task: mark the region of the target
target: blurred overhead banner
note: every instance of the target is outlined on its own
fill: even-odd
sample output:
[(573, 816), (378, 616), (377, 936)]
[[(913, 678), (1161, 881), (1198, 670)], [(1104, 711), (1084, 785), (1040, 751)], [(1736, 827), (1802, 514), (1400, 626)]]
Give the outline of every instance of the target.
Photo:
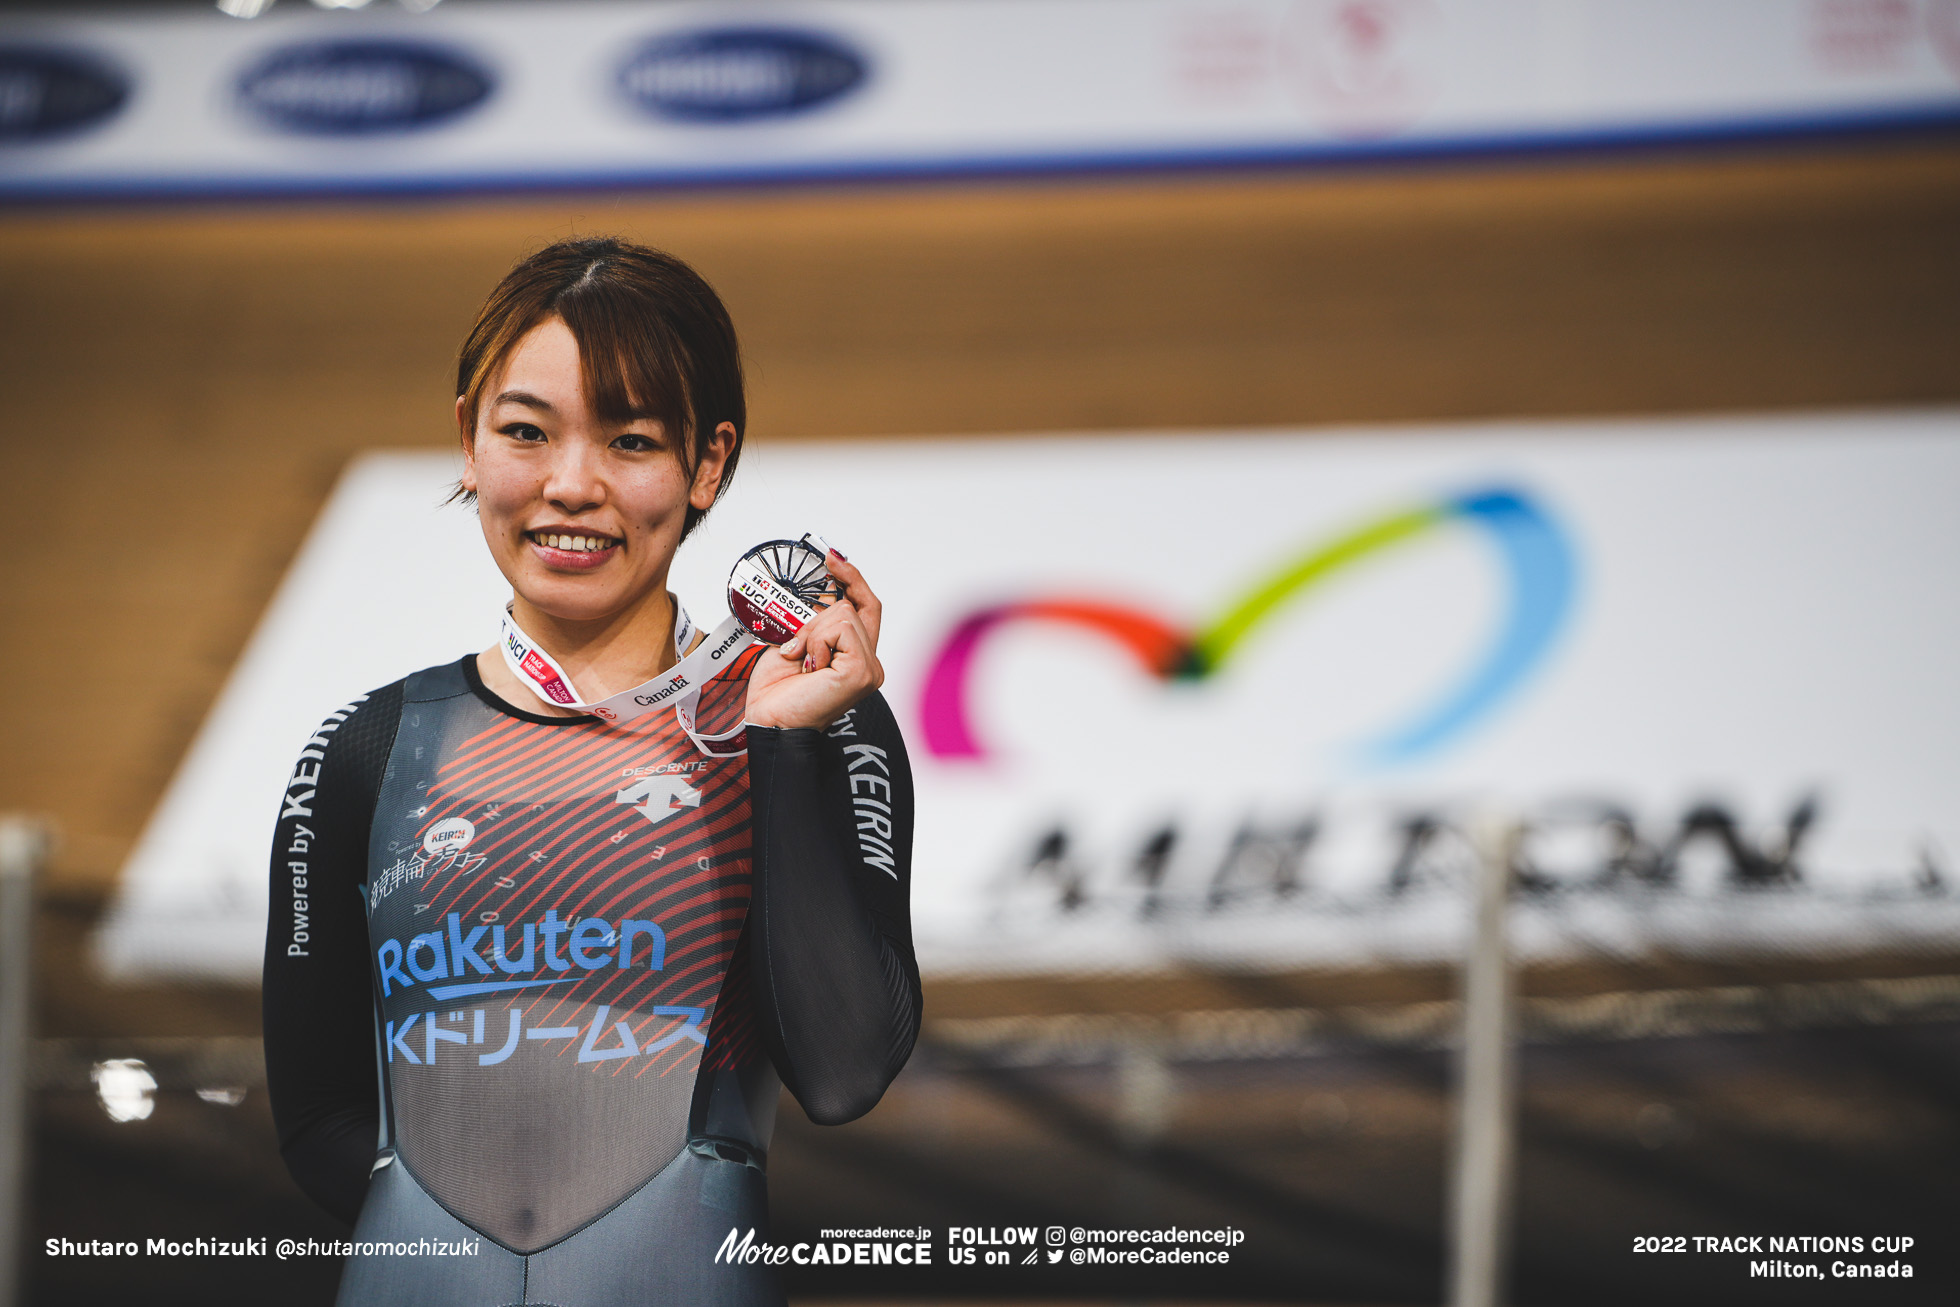
[(247, 21), (217, 13), (9, 16), (0, 22), (0, 198), (370, 192), (698, 183), (1330, 160), (1717, 137), (1960, 121), (1960, 0), (1162, 0), (863, 0), (783, 6), (557, 2), (324, 11), (290, 2)]
[[(887, 602), (881, 654), (919, 785), (914, 897), (921, 961), (929, 975), (1375, 966), (1451, 957), (1461, 935), (1464, 819), (1491, 805), (1529, 819), (1518, 942), (1527, 955), (1842, 953), (1951, 941), (1960, 923), (1952, 857), (1960, 848), (1960, 607), (1960, 411), (1805, 418), (1522, 424), (1351, 432), (1197, 433), (779, 445), (751, 449), (728, 498), (680, 553), (673, 583), (698, 619), (714, 622), (729, 566), (751, 544), (817, 529), (852, 555)], [(493, 642), (506, 591), (466, 509), (439, 507), (457, 468), (444, 454), (372, 454), (349, 468), (136, 849), (98, 946), (114, 972), (255, 975), (266, 903), (267, 841), (295, 758), (318, 722), (358, 693)]]

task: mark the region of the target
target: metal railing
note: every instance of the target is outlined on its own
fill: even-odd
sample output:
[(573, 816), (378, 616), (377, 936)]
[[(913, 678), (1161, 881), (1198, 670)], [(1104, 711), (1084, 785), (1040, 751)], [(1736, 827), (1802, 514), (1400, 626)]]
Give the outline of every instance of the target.
[(0, 817), (0, 1307), (14, 1307), (19, 1302), (25, 1230), (28, 1123), (34, 886), (49, 843), (43, 826), (24, 817)]

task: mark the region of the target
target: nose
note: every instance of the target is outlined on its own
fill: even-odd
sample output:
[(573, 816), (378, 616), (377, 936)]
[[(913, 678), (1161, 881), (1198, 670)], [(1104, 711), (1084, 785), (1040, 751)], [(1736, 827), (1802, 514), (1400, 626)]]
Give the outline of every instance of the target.
[(573, 438), (554, 441), (543, 490), (544, 496), (559, 511), (573, 515), (593, 509), (603, 503), (606, 497), (606, 486), (601, 456), (590, 441)]

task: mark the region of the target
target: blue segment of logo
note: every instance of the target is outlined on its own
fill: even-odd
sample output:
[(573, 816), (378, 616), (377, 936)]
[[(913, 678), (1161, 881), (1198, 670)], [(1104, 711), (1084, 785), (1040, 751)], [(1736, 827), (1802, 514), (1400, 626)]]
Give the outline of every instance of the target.
[(130, 96), (130, 83), (124, 75), (98, 58), (77, 52), (25, 46), (0, 46), (0, 142), (17, 142), (64, 136), (101, 125), (120, 111)]
[(1448, 514), (1483, 528), (1497, 548), (1510, 581), (1507, 611), (1495, 639), (1465, 677), (1407, 723), (1363, 748), (1364, 760), (1378, 764), (1404, 763), (1448, 740), (1499, 703), (1538, 663), (1564, 625), (1577, 593), (1574, 549), (1559, 524), (1527, 496), (1509, 489), (1494, 489), (1458, 497), (1445, 504)]
[(456, 52), (422, 44), (367, 40), (308, 44), (282, 49), (248, 71), (238, 81), (238, 99), (243, 108), (280, 130), (307, 135), (354, 136), (411, 131), (440, 125), (475, 109), (493, 93), (496, 80), (486, 68)]
[(803, 31), (769, 28), (741, 28), (698, 31), (660, 38), (640, 48), (619, 70), (619, 89), (630, 102), (648, 115), (685, 122), (728, 123), (795, 115), (828, 104), (856, 90), (869, 74), (866, 58), (833, 37)]

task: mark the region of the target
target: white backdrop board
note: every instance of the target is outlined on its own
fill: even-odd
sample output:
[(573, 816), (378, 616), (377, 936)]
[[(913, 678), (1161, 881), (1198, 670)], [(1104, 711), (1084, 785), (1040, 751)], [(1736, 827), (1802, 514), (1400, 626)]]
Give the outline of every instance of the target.
[(322, 9), (288, 2), (242, 22), (208, 7), (147, 16), (75, 6), (0, 16), (0, 198), (484, 190), (1331, 161), (1907, 126), (1960, 121), (1960, 0), (1852, 4), (1791, 0), (907, 0), (827, 0), (790, 5), (538, 0), (528, 3)]
[[(1960, 837), (1960, 513), (1960, 410), (1723, 419), (755, 445), (727, 497), (676, 561), (676, 588), (699, 621), (718, 622), (726, 568), (748, 544), (817, 529), (858, 561), (888, 604), (881, 652), (919, 786), (914, 912), (926, 973), (1144, 971), (1194, 962), (1257, 970), (1446, 957), (1462, 916), (1452, 884), (1450, 822), (1476, 806), (1500, 805), (1538, 820), (1530, 857), (1541, 889), (1519, 923), (1525, 952), (1548, 957), (1580, 950), (1837, 951), (1949, 940), (1960, 923), (1949, 884)], [(348, 468), (132, 856), (98, 953), (115, 974), (254, 975), (263, 931), (266, 845), (292, 760), (317, 721), (359, 692), (491, 642), (505, 590), (467, 509), (441, 506), (456, 467), (445, 455), (372, 453)]]

